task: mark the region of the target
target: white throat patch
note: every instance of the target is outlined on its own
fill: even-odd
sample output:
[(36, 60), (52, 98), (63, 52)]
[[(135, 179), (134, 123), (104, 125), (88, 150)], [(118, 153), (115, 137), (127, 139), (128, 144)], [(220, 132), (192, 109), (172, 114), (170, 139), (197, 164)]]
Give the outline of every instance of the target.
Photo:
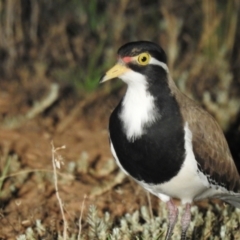
[(156, 112), (154, 101), (154, 97), (149, 94), (147, 90), (147, 85), (145, 77), (141, 74), (133, 71), (129, 71), (119, 77), (128, 84), (127, 91), (123, 99), (122, 106), (122, 110), (119, 116), (123, 123), (125, 132), (128, 140), (133, 142), (135, 140), (140, 137), (144, 134), (144, 126), (148, 125), (148, 126), (152, 124), (156, 119), (160, 117), (160, 114)]

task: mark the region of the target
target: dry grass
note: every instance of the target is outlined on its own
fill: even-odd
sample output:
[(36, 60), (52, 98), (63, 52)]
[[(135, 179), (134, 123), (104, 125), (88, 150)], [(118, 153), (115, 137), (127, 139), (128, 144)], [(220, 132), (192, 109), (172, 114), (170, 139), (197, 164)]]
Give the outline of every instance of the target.
[(68, 223), (65, 216), (64, 209), (64, 205), (60, 196), (58, 186), (57, 168), (60, 169), (63, 162), (62, 156), (57, 153), (60, 150), (65, 149), (65, 146), (55, 148), (53, 142), (51, 142), (52, 150), (52, 160), (54, 179), (54, 187), (56, 192), (56, 196), (58, 201), (61, 214), (63, 221), (63, 240), (67, 240), (68, 238), (68, 232), (67, 234), (68, 227)]

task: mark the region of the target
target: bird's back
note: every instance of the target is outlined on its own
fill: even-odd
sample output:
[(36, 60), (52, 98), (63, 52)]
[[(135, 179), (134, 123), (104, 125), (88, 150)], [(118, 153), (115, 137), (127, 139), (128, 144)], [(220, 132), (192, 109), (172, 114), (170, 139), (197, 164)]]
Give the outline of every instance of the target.
[(171, 84), (172, 93), (177, 99), (177, 101), (181, 103), (180, 108), (181, 114), (184, 120), (184, 121), (188, 122), (192, 135), (193, 150), (196, 158), (199, 164), (199, 168), (208, 176), (210, 182), (225, 187), (227, 190), (235, 192), (240, 192), (240, 179), (239, 174), (233, 159), (227, 142), (222, 130), (219, 125), (214, 118), (194, 101), (183, 94), (179, 91), (172, 79), (170, 79), (169, 84)]

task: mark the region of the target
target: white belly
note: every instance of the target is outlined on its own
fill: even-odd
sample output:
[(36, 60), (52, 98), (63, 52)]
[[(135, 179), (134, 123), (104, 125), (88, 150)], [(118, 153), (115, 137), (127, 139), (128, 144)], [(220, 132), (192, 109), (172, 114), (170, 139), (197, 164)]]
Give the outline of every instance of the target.
[[(141, 186), (153, 194), (159, 197), (163, 201), (167, 201), (171, 198), (175, 198), (180, 199), (183, 204), (190, 203), (194, 200), (198, 200), (210, 197), (214, 197), (216, 195), (220, 195), (228, 192), (225, 188), (217, 186), (210, 185), (210, 184), (206, 176), (198, 169), (197, 162), (194, 155), (192, 147), (192, 134), (187, 123), (184, 128), (185, 132), (185, 146), (186, 154), (184, 162), (178, 174), (167, 182), (160, 184), (151, 184), (136, 180)], [(111, 144), (111, 150), (114, 157), (119, 167), (128, 175), (129, 175), (127, 171), (122, 167), (118, 159), (112, 143)]]

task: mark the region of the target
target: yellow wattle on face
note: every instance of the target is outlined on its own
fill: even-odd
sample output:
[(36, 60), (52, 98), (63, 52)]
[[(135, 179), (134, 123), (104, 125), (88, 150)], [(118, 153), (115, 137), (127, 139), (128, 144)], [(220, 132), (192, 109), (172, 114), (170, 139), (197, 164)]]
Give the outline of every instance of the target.
[(101, 83), (105, 82), (118, 77), (130, 70), (126, 65), (127, 63), (131, 62), (142, 66), (146, 66), (150, 62), (151, 56), (148, 52), (144, 52), (134, 57), (123, 57), (123, 59), (120, 59), (118, 63), (109, 70), (101, 77), (100, 82)]

